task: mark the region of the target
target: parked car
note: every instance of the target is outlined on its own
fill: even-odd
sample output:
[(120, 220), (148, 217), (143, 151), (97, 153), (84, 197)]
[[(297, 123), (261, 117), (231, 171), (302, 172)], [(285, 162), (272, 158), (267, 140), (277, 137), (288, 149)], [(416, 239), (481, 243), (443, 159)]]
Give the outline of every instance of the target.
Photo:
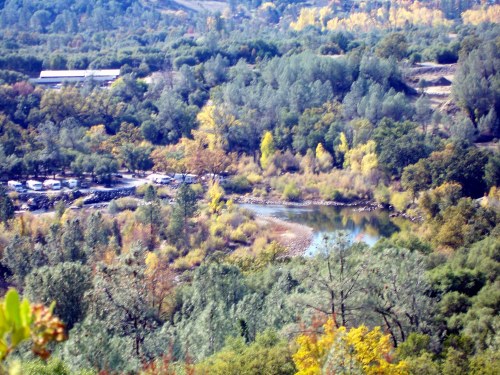
[(157, 184), (164, 184), (162, 185), (168, 184), (171, 182), (172, 178), (166, 175), (158, 174), (152, 174), (147, 177), (148, 180)]
[(65, 186), (69, 188), (73, 189), (78, 187), (78, 180), (76, 179), (68, 179), (63, 181), (63, 186)]
[(23, 186), (19, 181), (11, 180), (9, 182), (8, 180), (8, 185), (9, 189), (10, 189), (17, 192), (25, 192), (25, 190)]
[(181, 183), (192, 184), (197, 182), (197, 176), (193, 174), (186, 174), (176, 173), (173, 175), (173, 179), (179, 183)]
[(61, 182), (57, 180), (51, 179), (49, 179), (44, 181), (43, 186), (46, 189), (56, 190), (60, 190), (61, 188)]
[(28, 180), (26, 183), (27, 188), (31, 190), (37, 191), (41, 191), (43, 188), (43, 187), (42, 183), (36, 180)]

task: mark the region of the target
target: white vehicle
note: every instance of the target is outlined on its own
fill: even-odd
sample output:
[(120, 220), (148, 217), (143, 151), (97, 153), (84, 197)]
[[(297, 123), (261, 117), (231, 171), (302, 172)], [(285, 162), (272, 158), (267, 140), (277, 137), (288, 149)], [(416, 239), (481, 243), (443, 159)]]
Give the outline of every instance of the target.
[(68, 187), (72, 189), (78, 187), (78, 180), (76, 179), (68, 179), (63, 181), (63, 185)]
[(61, 185), (60, 181), (52, 179), (49, 179), (44, 181), (43, 186), (46, 189), (56, 190), (60, 190), (61, 189)]
[(210, 181), (222, 183), (225, 179), (224, 176), (220, 175), (221, 174), (208, 173), (203, 176), (203, 180), (206, 181)]
[(13, 190), (17, 192), (24, 192), (25, 190), (20, 182), (14, 180), (10, 180), (9, 182), (8, 180), (8, 187)]
[(28, 180), (26, 183), (27, 188), (31, 190), (38, 191), (42, 190), (43, 188), (43, 186), (41, 182), (34, 180)]
[(180, 183), (184, 183), (189, 184), (196, 183), (197, 179), (197, 176), (193, 174), (187, 174), (176, 173), (173, 177), (174, 180)]
[(152, 174), (147, 177), (148, 180), (157, 184), (169, 184), (172, 179), (168, 176), (166, 175), (156, 174)]

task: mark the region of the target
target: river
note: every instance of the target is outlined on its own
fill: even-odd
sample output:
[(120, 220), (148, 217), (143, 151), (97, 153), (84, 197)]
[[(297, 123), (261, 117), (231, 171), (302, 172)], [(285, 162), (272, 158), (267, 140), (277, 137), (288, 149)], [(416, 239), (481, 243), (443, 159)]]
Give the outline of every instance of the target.
[(321, 244), (325, 235), (334, 236), (341, 231), (346, 232), (352, 241), (361, 241), (373, 246), (381, 237), (389, 237), (400, 229), (396, 222), (401, 220), (395, 220), (389, 217), (389, 212), (384, 210), (362, 211), (355, 207), (323, 206), (310, 206), (304, 207), (273, 205), (241, 204), (240, 206), (250, 210), (260, 216), (274, 217), (286, 221), (298, 223), (313, 228), (313, 240), (306, 254), (311, 254), (315, 252)]

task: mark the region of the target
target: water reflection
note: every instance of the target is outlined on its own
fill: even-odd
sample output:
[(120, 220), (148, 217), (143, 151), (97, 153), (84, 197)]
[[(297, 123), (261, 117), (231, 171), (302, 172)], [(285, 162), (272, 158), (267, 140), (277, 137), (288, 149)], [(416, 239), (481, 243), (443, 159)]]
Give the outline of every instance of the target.
[(254, 212), (258, 215), (275, 217), (284, 220), (298, 223), (306, 225), (314, 229), (314, 239), (308, 252), (314, 252), (320, 245), (325, 234), (330, 235), (334, 235), (340, 231), (346, 231), (353, 241), (361, 241), (366, 243), (371, 246), (377, 242), (381, 237), (388, 237), (400, 229), (391, 219), (387, 211), (380, 210), (359, 212), (356, 208), (348, 207), (322, 206), (298, 207), (292, 207), (276, 205), (265, 205), (243, 204), (241, 206)]

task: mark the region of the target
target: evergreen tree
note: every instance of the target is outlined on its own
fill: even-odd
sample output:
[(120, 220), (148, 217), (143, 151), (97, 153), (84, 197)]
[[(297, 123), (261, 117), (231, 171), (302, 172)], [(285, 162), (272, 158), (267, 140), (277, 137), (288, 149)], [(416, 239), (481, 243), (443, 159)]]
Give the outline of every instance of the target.
[(118, 263), (111, 266), (100, 264), (94, 279), (94, 291), (88, 295), (89, 301), (90, 316), (104, 324), (107, 331), (114, 335), (130, 338), (128, 351), (134, 358), (147, 359), (143, 347), (147, 335), (155, 330), (162, 323), (151, 305), (147, 287), (145, 269), (145, 251), (141, 244), (135, 244), (126, 255), (121, 256)]
[(4, 187), (0, 185), (0, 223), (5, 223), (10, 219), (14, 217), (14, 206)]
[(83, 249), (84, 243), (84, 235), (79, 219), (72, 219), (67, 222), (64, 228), (64, 231), (61, 237), (62, 246), (62, 250), (64, 257), (65, 261), (75, 262), (79, 261), (85, 263), (86, 259), (85, 253)]
[(85, 315), (85, 307), (84, 294), (91, 289), (91, 271), (89, 267), (71, 262), (66, 263), (61, 263), (53, 267), (42, 267), (31, 272), (26, 279), (26, 292), (30, 299), (47, 305), (54, 301), (56, 302), (55, 312), (67, 326), (68, 330), (72, 328), (74, 324), (81, 320)]
[(184, 243), (187, 247), (188, 241), (188, 220), (194, 215), (197, 210), (197, 201), (196, 194), (188, 184), (182, 183), (178, 189), (174, 208), (170, 226), (170, 230), (173, 235), (178, 234), (177, 230), (181, 230), (184, 234)]

